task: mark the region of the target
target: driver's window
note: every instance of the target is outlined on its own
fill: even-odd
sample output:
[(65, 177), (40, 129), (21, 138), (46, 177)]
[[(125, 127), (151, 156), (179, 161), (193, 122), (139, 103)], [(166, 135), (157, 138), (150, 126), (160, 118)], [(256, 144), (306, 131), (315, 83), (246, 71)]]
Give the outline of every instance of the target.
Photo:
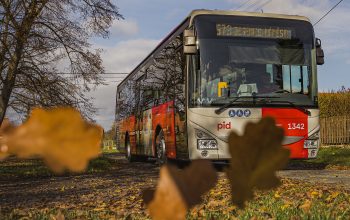
[(302, 85), (301, 70), (301, 66), (296, 66), (292, 65), (291, 68), (291, 77), (292, 93), (300, 93), (302, 90)]
[(288, 65), (283, 65), (282, 68), (283, 85), (283, 90), (290, 91), (291, 91), (291, 87), (290, 74), (290, 66)]
[(283, 65), (282, 67), (283, 81), (283, 89), (291, 92), (292, 93), (301, 93), (308, 94), (309, 80), (308, 74), (308, 70), (307, 66), (289, 65)]

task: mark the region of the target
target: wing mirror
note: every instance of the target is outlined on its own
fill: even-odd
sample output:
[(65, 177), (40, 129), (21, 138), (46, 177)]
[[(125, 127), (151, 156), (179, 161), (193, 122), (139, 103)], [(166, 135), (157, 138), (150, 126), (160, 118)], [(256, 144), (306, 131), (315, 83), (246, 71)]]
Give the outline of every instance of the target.
[(195, 54), (197, 53), (196, 40), (195, 34), (194, 30), (184, 30), (184, 54)]
[(324, 52), (321, 46), (322, 46), (321, 44), (321, 40), (318, 38), (316, 38), (316, 59), (317, 65), (323, 65), (324, 63)]

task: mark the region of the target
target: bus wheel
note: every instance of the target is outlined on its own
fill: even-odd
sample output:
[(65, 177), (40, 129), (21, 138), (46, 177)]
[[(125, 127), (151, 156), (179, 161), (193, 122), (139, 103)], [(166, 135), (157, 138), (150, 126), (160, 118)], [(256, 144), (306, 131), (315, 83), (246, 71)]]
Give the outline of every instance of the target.
[(127, 137), (126, 142), (126, 157), (129, 162), (134, 162), (135, 160), (134, 156), (131, 154), (131, 147), (129, 137)]
[(156, 151), (157, 161), (159, 165), (163, 165), (163, 164), (167, 163), (166, 148), (165, 139), (163, 131), (161, 130), (157, 136), (156, 141)]

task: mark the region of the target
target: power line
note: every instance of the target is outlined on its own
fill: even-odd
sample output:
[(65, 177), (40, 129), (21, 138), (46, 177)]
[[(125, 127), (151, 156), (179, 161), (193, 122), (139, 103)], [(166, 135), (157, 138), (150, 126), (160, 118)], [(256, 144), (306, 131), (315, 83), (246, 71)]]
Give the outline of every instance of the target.
[(253, 7), (255, 7), (259, 2), (260, 4), (259, 0), (256, 1), (256, 2), (252, 4), (247, 8), (246, 9), (247, 11), (251, 9), (253, 9)]
[(245, 2), (239, 6), (235, 9), (233, 10), (238, 10), (239, 9), (251, 1), (253, 0), (249, 0)]
[(272, 0), (269, 0), (263, 4), (254, 11), (257, 11), (261, 9), (265, 6), (272, 2)]
[(323, 19), (333, 10), (344, 0), (341, 0), (336, 4), (324, 15), (315, 23), (312, 25), (315, 26)]
[(108, 81), (110, 82), (106, 82), (102, 84), (97, 84), (97, 85), (93, 83), (84, 83), (86, 84), (82, 83), (73, 83), (73, 85), (80, 86), (86, 85), (89, 86), (97, 86), (99, 87), (104, 86), (117, 85), (122, 81)]

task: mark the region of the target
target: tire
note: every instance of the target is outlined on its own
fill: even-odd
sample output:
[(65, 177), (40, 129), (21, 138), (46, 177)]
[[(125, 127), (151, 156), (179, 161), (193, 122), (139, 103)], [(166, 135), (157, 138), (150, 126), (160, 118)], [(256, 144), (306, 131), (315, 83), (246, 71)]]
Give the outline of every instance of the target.
[(126, 148), (126, 157), (129, 162), (133, 162), (135, 161), (135, 157), (131, 154), (131, 147), (129, 138), (127, 135), (126, 142), (126, 146), (125, 144)]
[(157, 163), (160, 165), (166, 164), (167, 162), (166, 149), (166, 145), (165, 141), (164, 132), (161, 130), (158, 134), (156, 138), (156, 155)]

